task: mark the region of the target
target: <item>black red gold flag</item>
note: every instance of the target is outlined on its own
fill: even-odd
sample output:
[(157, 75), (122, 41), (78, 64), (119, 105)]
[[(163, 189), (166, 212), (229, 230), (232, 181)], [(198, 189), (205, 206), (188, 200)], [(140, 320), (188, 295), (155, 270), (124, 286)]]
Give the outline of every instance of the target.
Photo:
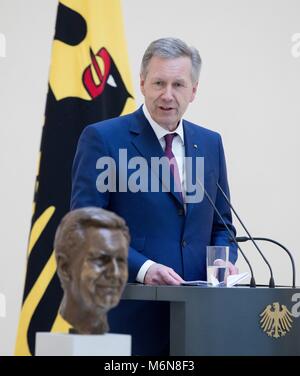
[(69, 211), (71, 183), (71, 167), (78, 139), (85, 126), (92, 123), (131, 112), (136, 108), (132, 95), (133, 91), (130, 78), (127, 52), (124, 34), (120, 0), (61, 0), (58, 4), (56, 25), (52, 51), (48, 93), (45, 114), (45, 122), (43, 127), (38, 170), (36, 181), (32, 221), (28, 247), (26, 278), (16, 344), (15, 355), (34, 355), (36, 332), (65, 332), (70, 328), (58, 313), (62, 292), (56, 272), (53, 244), (56, 229), (62, 217)]

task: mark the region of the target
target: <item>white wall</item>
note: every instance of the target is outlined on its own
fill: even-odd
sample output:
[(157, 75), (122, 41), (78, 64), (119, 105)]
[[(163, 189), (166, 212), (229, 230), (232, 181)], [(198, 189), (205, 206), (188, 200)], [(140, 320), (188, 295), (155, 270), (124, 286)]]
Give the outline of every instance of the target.
[[(185, 117), (222, 133), (226, 154), (233, 202), (253, 234), (269, 236), (282, 242), (292, 250), (298, 267), (300, 262), (297, 244), (300, 181), (298, 163), (300, 152), (298, 123), (300, 118), (300, 57), (293, 57), (291, 36), (300, 32), (300, 4), (298, 0), (188, 0), (153, 0), (149, 1), (123, 0), (123, 7), (130, 62), (138, 104), (143, 100), (139, 92), (138, 76), (140, 59), (146, 46), (154, 39), (164, 36), (177, 36), (200, 49), (203, 62), (198, 96)], [(0, 318), (0, 355), (12, 354), (13, 350), (24, 280), (27, 241), (30, 225), (33, 192), (46, 96), (49, 65), (57, 2), (53, 0), (0, 0), (0, 32), (6, 36), (6, 58), (0, 57), (0, 171), (1, 175), (0, 194), (1, 205), (0, 216), (0, 293), (6, 294), (7, 318)], [(287, 257), (278, 249), (264, 245), (263, 249), (273, 265), (276, 284), (289, 284), (291, 279), (290, 267)], [(251, 246), (243, 247), (254, 264), (257, 282), (264, 283), (268, 281), (267, 270)], [(241, 270), (248, 270), (241, 259), (239, 265)]]

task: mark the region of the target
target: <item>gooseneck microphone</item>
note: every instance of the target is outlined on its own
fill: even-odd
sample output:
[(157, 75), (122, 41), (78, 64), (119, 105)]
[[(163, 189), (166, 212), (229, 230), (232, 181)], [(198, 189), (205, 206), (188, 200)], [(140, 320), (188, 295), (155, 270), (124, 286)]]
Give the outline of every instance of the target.
[(250, 287), (256, 287), (256, 284), (252, 267), (248, 259), (240, 247), (234, 235), (224, 220), (223, 217), (217, 208), (212, 199), (204, 187), (202, 183), (198, 177), (197, 181), (208, 200), (221, 221), (225, 227), (229, 235), (231, 240), (237, 247), (241, 253), (249, 267), (251, 275), (250, 283)]
[[(285, 251), (288, 255), (290, 259), (292, 267), (292, 287), (295, 288), (296, 286), (296, 278), (295, 263), (292, 255), (288, 249), (285, 246), (278, 242), (272, 239), (263, 237), (253, 237), (252, 239), (258, 241), (265, 241), (273, 243), (277, 245)], [(249, 240), (250, 240), (250, 238), (244, 236), (242, 237), (236, 237), (236, 241), (239, 242), (245, 242)]]
[(219, 190), (225, 199), (227, 203), (231, 209), (234, 213), (239, 222), (242, 226), (245, 231), (249, 237), (249, 239), (254, 245), (257, 250), (267, 265), (269, 269), (270, 273), (270, 276), (269, 287), (274, 289), (275, 285), (273, 274), (273, 271), (270, 264), (261, 251), (258, 246), (254, 239), (250, 234), (246, 227), (233, 207), (229, 199), (217, 181), (217, 186)]

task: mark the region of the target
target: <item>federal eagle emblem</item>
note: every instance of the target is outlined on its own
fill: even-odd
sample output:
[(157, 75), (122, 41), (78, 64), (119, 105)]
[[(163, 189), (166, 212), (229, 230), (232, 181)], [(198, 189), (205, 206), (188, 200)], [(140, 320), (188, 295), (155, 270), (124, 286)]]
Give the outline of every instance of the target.
[(261, 318), (260, 323), (261, 327), (266, 334), (271, 337), (278, 338), (284, 335), (291, 330), (293, 319), (292, 320), (293, 315), (287, 308), (285, 305), (281, 305), (277, 302), (274, 302), (266, 307), (264, 311), (260, 315)]

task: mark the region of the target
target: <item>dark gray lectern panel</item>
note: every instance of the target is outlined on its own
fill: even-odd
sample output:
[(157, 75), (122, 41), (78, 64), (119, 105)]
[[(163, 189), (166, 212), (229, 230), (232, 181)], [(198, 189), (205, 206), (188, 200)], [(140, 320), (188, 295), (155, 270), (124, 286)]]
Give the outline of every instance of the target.
[[(138, 300), (152, 300), (169, 301), (171, 309), (170, 315), (171, 335), (171, 342), (170, 355), (300, 355), (300, 316), (300, 293), (300, 289), (280, 288), (271, 289), (267, 288), (259, 288), (253, 289), (245, 287), (223, 288), (180, 286), (148, 286), (129, 284), (126, 288), (123, 298)], [(260, 315), (267, 306), (277, 302), (287, 307), (293, 314), (290, 330), (283, 336), (276, 338), (267, 335), (260, 326)]]

